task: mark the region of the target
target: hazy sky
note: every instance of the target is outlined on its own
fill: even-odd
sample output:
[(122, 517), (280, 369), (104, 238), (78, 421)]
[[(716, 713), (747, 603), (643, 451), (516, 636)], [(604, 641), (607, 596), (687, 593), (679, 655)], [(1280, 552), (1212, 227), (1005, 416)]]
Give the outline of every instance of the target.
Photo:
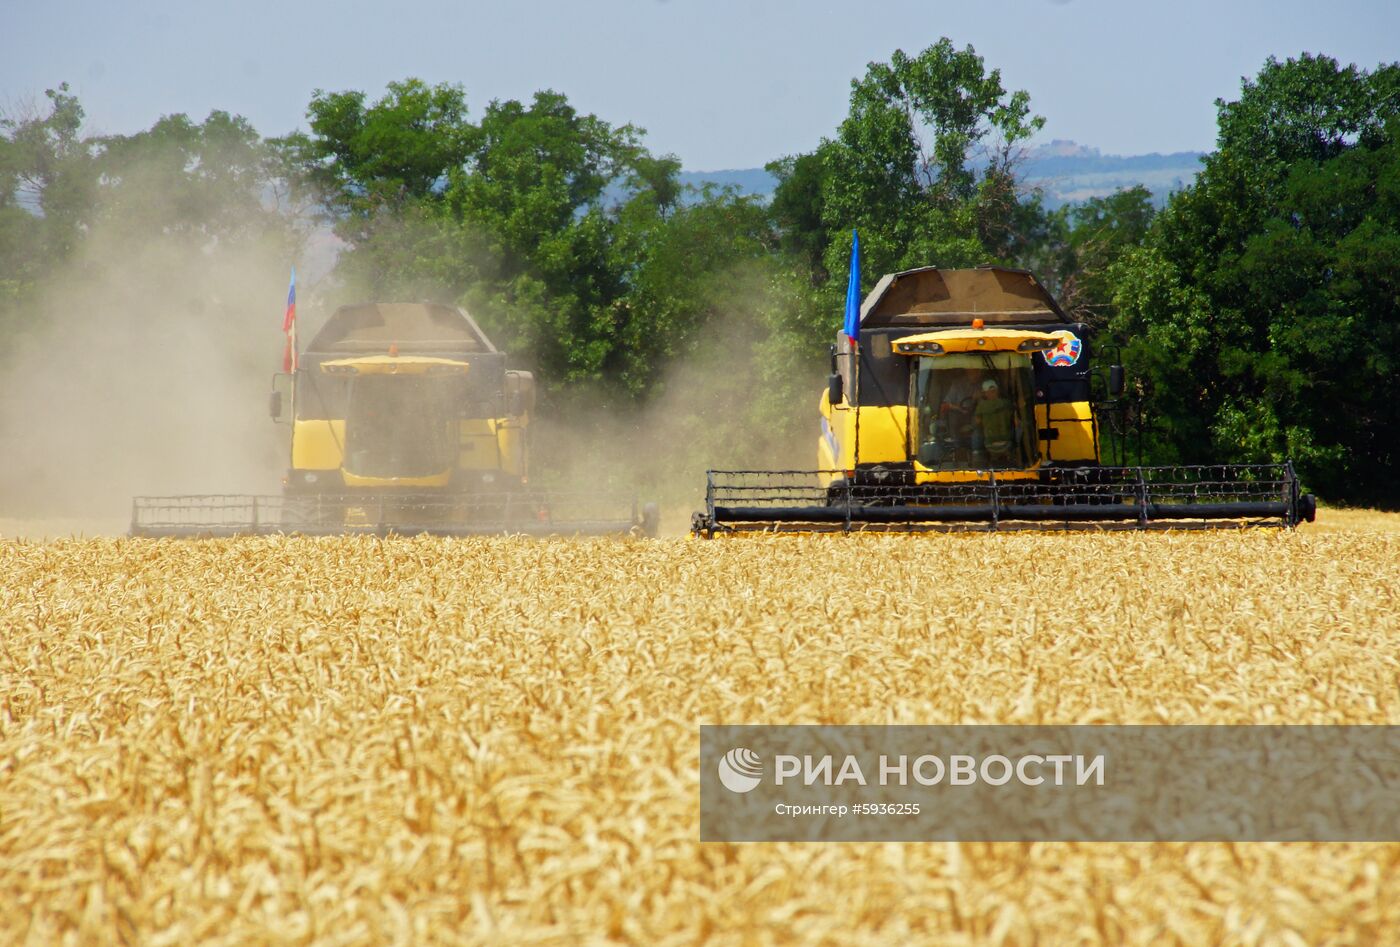
[(749, 167), (814, 146), (845, 114), (850, 79), (898, 47), (913, 53), (947, 34), (960, 47), (970, 42), (1011, 88), (1025, 88), (1048, 121), (1043, 139), (1068, 138), (1114, 153), (1210, 149), (1214, 139), (1214, 98), (1235, 95), (1241, 76), (1255, 74), (1267, 56), (1322, 52), (1367, 66), (1400, 58), (1400, 0), (1325, 3), (1314, 0), (1188, 0), (1148, 4), (1120, 0), (1058, 0), (854, 3), (697, 0), (592, 0), (364, 3), (359, 0), (207, 3), (191, 0), (0, 0), (0, 99), (11, 111), (65, 79), (80, 96), (95, 132), (133, 132), (174, 111), (201, 118), (214, 107), (245, 115), (264, 134), (281, 134), (301, 125), (313, 89), (380, 91), (388, 80), (411, 76), (463, 84), (474, 115), (492, 98), (523, 98), (546, 86), (565, 93), (579, 109), (645, 127), (653, 151), (677, 153), (689, 170)]

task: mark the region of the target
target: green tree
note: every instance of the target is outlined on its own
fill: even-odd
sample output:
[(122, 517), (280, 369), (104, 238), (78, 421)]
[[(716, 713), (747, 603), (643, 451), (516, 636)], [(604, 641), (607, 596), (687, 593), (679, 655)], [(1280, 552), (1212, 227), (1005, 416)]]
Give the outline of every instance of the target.
[(95, 205), (98, 179), (95, 163), (96, 143), (81, 136), (84, 113), (79, 101), (64, 84), (45, 92), (46, 107), (27, 114), (0, 118), (0, 319), (13, 319), (40, 283), (54, 268), (69, 258), (81, 240)]
[(1238, 101), (1218, 101), (1220, 140), (1194, 186), (1174, 196), (1154, 222), (1144, 247), (1129, 251), (1111, 270), (1119, 312), (1113, 327), (1128, 343), (1126, 358), (1148, 386), (1155, 412), (1159, 455), (1164, 459), (1254, 461), (1294, 458), (1306, 480), (1325, 498), (1400, 503), (1396, 437), (1400, 430), (1400, 375), (1395, 356), (1400, 326), (1400, 65), (1383, 65), (1370, 73), (1320, 55), (1282, 61), (1270, 59), (1255, 80), (1245, 82)]
[(598, 208), (605, 188), (613, 180), (633, 172), (636, 161), (644, 153), (633, 126), (614, 127), (592, 115), (580, 115), (563, 96), (551, 91), (537, 92), (528, 108), (518, 101), (491, 102), (479, 127), (478, 146), (471, 154), (470, 173), (459, 175), (452, 180), (451, 201), (464, 217), (485, 222), (511, 252), (521, 253), (535, 250), (551, 236), (567, 230), (580, 212)]
[(559, 92), (540, 91), (528, 102), (492, 101), (478, 123), (469, 122), (461, 89), (409, 80), (391, 85), (388, 93), (370, 106), (360, 92), (317, 93), (309, 107), (310, 134), (285, 138), (281, 147), (321, 195), (346, 246), (336, 270), (351, 292), (384, 298), (405, 293), (465, 303), (500, 345), (541, 372), (547, 395), (567, 384), (575, 397), (586, 388), (602, 399), (637, 403), (655, 389), (671, 358), (687, 350), (715, 313), (716, 275), (767, 252), (767, 222), (760, 205), (727, 192), (683, 193), (675, 157), (651, 155), (642, 144), (642, 130), (578, 112)]
[[(562, 95), (548, 91), (537, 93), (528, 107), (517, 101), (491, 102), (479, 127), (478, 144), (465, 167), (454, 173), (444, 196), (451, 214), (466, 227), (477, 228), (485, 237), (492, 266), (487, 285), (478, 284), (469, 296), (510, 347), (528, 351), (560, 381), (603, 381), (623, 328), (618, 301), (625, 291), (625, 266), (614, 259), (617, 221), (602, 199), (609, 182), (629, 175), (645, 153), (632, 126), (614, 127), (592, 115), (579, 114)], [(647, 170), (656, 176), (657, 167), (648, 163)]]
[(825, 365), (823, 356), (840, 322), (853, 228), (861, 237), (865, 290), (884, 273), (928, 265), (967, 266), (993, 262), (1023, 264), (1039, 259), (1053, 240), (1055, 219), (1016, 180), (1016, 165), (1025, 142), (1045, 121), (1031, 113), (1028, 93), (1004, 89), (999, 70), (989, 69), (970, 46), (959, 50), (945, 37), (913, 57), (895, 50), (888, 63), (871, 63), (863, 76), (852, 81), (848, 115), (831, 138), (822, 140), (813, 151), (772, 162), (766, 168), (779, 180), (768, 210), (781, 255), (795, 278), (773, 278), (759, 363), (772, 385), (763, 412), (771, 426), (792, 422), (792, 408), (784, 414), (781, 403), (806, 405)]
[(136, 250), (162, 241), (207, 250), (242, 242), (290, 257), (300, 238), (295, 219), (268, 197), (285, 184), (285, 171), (277, 151), (269, 147), (245, 119), (216, 110), (200, 123), (179, 114), (162, 117), (150, 129), (126, 136), (85, 136), (82, 132), (83, 108), (65, 84), (46, 92), (47, 110), (0, 123), (0, 318), (17, 319), (45, 288), (53, 289), (60, 272), (70, 282), (76, 274), (62, 269), (80, 258), (82, 273), (115, 258), (134, 259)]
[(465, 93), (460, 86), (445, 83), (430, 86), (417, 78), (388, 83), (385, 94), (370, 103), (362, 91), (315, 91), (306, 111), (310, 133), (298, 132), (272, 142), (287, 171), (293, 197), (317, 203), (346, 247), (337, 269), (348, 296), (451, 296), (474, 278), (479, 246), (467, 234), (439, 219), (438, 208), (451, 177), (467, 162), (479, 138), (479, 131), (468, 119)]
[(697, 195), (698, 199), (686, 204), (678, 204), (665, 216), (651, 211), (650, 202), (633, 200), (622, 209), (620, 219), (626, 233), (621, 263), (631, 262), (625, 293), (617, 304), (622, 313), (621, 334), (611, 365), (625, 383), (648, 379), (657, 367), (691, 355), (705, 327), (713, 327), (721, 332), (758, 336), (757, 326), (736, 324), (731, 318), (746, 317), (755, 311), (752, 300), (741, 298), (751, 288), (748, 280), (739, 278), (740, 272), (749, 273), (768, 257), (770, 236), (764, 207), (756, 199), (713, 188)]
[[(832, 139), (819, 146), (820, 174), (800, 157), (782, 165), (775, 207), (787, 214), (788, 243), (811, 246), (812, 209), (819, 204), (824, 240), (823, 260), (826, 273), (844, 274), (851, 229), (859, 229), (868, 273), (873, 275), (933, 263), (954, 266), (1013, 259), (1018, 253), (1026, 209), (1016, 184), (1015, 165), (1023, 143), (1044, 125), (1041, 117), (1032, 115), (1026, 91), (1006, 92), (998, 69), (988, 70), (971, 46), (958, 50), (947, 37), (912, 57), (897, 49), (888, 63), (871, 63), (863, 77), (852, 82), (849, 114)], [(820, 199), (812, 192), (819, 181)]]
[[(1023, 264), (1038, 258), (1052, 238), (1053, 219), (1045, 213), (1036, 195), (1025, 192), (1016, 180), (1016, 165), (1025, 142), (1045, 121), (1031, 113), (1028, 93), (1004, 89), (999, 70), (989, 69), (970, 46), (958, 49), (946, 37), (913, 57), (897, 49), (888, 63), (870, 63), (864, 76), (851, 82), (849, 113), (832, 138), (824, 140), (812, 151), (768, 164), (778, 181), (769, 212), (784, 257), (801, 273), (809, 288), (787, 283), (782, 296), (793, 311), (779, 319), (779, 336), (815, 365), (838, 326), (853, 228), (861, 233), (864, 289), (885, 273), (927, 265), (968, 266), (992, 262)], [(795, 358), (776, 359), (794, 365)]]
[(787, 157), (767, 164), (766, 168), (778, 181), (769, 206), (770, 214), (779, 237), (781, 249), (808, 273), (813, 286), (824, 286), (830, 276), (824, 263), (829, 240), (825, 216), (825, 197), (828, 175), (826, 153), (832, 147), (827, 142), (813, 152)]
[(1066, 207), (1047, 221), (1048, 235), (1040, 244), (1042, 257), (1035, 269), (1048, 281), (1063, 309), (1074, 318), (1097, 327), (1107, 325), (1111, 313), (1114, 285), (1110, 277), (1111, 268), (1130, 250), (1143, 245), (1155, 212), (1151, 193), (1144, 185), (1120, 189), (1105, 197), (1095, 197)]
[(181, 240), (259, 241), (289, 237), (293, 228), (285, 211), (266, 199), (270, 187), (283, 171), (275, 153), (244, 118), (216, 109), (200, 124), (179, 113), (162, 117), (149, 129), (132, 135), (103, 137), (95, 163), (101, 179), (94, 217), (136, 240), (169, 237)]
[(281, 141), (297, 155), (310, 178), (337, 208), (362, 214), (384, 202), (425, 197), (445, 183), (445, 175), (465, 162), (479, 133), (467, 119), (466, 95), (460, 86), (445, 83), (432, 86), (413, 78), (388, 84), (386, 94), (367, 106), (365, 93), (354, 91), (333, 92), (315, 91), (307, 112), (311, 133), (290, 135)]

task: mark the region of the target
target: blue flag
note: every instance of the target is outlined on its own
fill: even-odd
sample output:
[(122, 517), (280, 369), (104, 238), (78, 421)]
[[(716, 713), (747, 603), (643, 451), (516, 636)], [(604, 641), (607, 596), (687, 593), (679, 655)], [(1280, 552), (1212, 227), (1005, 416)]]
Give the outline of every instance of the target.
[(853, 344), (858, 343), (860, 323), (860, 253), (858, 232), (853, 229), (849, 279), (846, 300), (844, 331)]

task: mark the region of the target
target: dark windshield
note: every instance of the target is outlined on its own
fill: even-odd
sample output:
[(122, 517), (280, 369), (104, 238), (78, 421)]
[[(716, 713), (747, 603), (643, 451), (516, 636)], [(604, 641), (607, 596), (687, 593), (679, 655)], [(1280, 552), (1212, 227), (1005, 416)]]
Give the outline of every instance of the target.
[(457, 445), (454, 435), (455, 414), (452, 409), (455, 380), (450, 376), (412, 375), (359, 375), (352, 380), (346, 421), (345, 470), (352, 474), (369, 477), (418, 477), (440, 474), (452, 466)]
[(913, 400), (916, 416), (917, 459), (923, 466), (936, 470), (998, 469), (1024, 469), (1034, 466), (1037, 460), (1034, 417), (1034, 378), (1030, 357), (1014, 353), (989, 353), (980, 355), (953, 355), (918, 358), (913, 378)]

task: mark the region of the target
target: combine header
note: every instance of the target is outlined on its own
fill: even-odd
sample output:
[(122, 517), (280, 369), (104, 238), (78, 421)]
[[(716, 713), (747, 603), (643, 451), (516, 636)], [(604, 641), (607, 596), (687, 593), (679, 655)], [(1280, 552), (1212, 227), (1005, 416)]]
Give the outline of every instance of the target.
[(520, 491), (486, 497), (431, 494), (320, 494), (310, 497), (235, 495), (136, 497), (133, 501), (131, 535), (150, 537), (216, 537), (285, 533), (313, 535), (367, 534), (371, 535), (418, 534), (457, 536), (499, 534), (556, 535), (607, 535), (625, 533), (656, 535), (656, 513), (651, 507), (639, 507), (635, 498), (592, 494), (540, 493)]
[(277, 376), (269, 407), (274, 420), (290, 422), (290, 462), (281, 496), (208, 496), (138, 497), (132, 502), (132, 536), (224, 536), (283, 532), (470, 535), (488, 533), (559, 534), (656, 533), (658, 516), (654, 506), (640, 507), (634, 497), (591, 493), (542, 492), (530, 486), (528, 430), (534, 405), (534, 380), (529, 372), (507, 370), (506, 360), (463, 309), (441, 305), (372, 303), (340, 307), (318, 332), (289, 375)]
[[(843, 333), (832, 350), (832, 373), (820, 401), (821, 426), (816, 469), (805, 471), (711, 470), (707, 476), (705, 509), (693, 516), (692, 533), (705, 537), (749, 531), (913, 531), (949, 529), (1150, 528), (1292, 526), (1315, 517), (1315, 499), (1302, 491), (1290, 464), (1145, 467), (1102, 465), (1099, 408), (1093, 396), (1090, 341), (1085, 325), (1072, 323), (1030, 272), (996, 267), (949, 271), (930, 267), (884, 276), (859, 308), (858, 345)], [(1110, 366), (1104, 387), (1111, 399), (1122, 395), (1123, 370)]]

